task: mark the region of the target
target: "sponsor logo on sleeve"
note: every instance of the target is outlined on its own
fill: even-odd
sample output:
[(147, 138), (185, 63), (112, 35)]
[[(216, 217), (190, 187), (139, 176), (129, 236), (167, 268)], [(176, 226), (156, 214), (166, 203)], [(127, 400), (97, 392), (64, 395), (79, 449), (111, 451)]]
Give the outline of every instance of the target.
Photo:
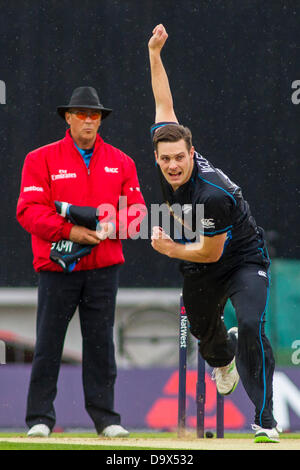
[(25, 186), (23, 191), (26, 192), (36, 191), (37, 192), (42, 192), (45, 190), (41, 187), (33, 186), (27, 186), (26, 188)]

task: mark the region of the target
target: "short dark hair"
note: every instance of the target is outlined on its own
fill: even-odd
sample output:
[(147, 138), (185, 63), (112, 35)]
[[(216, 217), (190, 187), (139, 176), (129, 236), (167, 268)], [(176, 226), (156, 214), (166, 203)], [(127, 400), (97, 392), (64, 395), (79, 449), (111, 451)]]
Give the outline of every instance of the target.
[(158, 128), (155, 132), (153, 138), (153, 143), (155, 151), (157, 151), (158, 143), (161, 142), (177, 142), (182, 139), (185, 141), (188, 151), (190, 151), (192, 144), (192, 134), (189, 128), (178, 124), (168, 124)]

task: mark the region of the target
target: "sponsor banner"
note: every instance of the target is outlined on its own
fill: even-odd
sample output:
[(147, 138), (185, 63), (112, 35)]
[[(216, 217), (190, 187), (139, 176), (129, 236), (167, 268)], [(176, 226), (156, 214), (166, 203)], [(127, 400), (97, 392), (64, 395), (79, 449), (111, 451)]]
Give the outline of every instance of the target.
[[(175, 430), (177, 426), (177, 411), (178, 371), (174, 369), (147, 369), (119, 370), (116, 384), (115, 403), (115, 409), (122, 415), (122, 423), (130, 429), (168, 430)], [(31, 367), (27, 365), (2, 365), (0, 369), (1, 384), (0, 391), (0, 428), (25, 428), (25, 420), (26, 400)], [(82, 385), (81, 366), (62, 365), (58, 383), (58, 391), (55, 403), (57, 419), (57, 426), (63, 428), (72, 428), (77, 427), (90, 428), (94, 425), (85, 411)], [(274, 378), (274, 413), (276, 418), (285, 431), (300, 431), (300, 371), (298, 367), (277, 369)], [(224, 399), (224, 415), (225, 431), (250, 431), (254, 418), (254, 408), (240, 382), (235, 392)], [(213, 429), (216, 424), (216, 393), (215, 384), (210, 377), (210, 370), (206, 371), (206, 410), (205, 423), (206, 429)], [(196, 409), (195, 398), (197, 374), (195, 370), (188, 370), (187, 375), (187, 428), (194, 429), (196, 425)]]

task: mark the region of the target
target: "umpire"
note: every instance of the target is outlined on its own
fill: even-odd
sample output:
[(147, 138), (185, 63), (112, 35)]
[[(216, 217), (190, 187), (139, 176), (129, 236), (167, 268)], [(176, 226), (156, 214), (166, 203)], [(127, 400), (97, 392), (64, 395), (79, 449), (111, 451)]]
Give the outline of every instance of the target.
[[(83, 385), (86, 409), (95, 426), (97, 433), (109, 437), (127, 436), (129, 432), (120, 425), (120, 416), (114, 409), (114, 387), (116, 376), (116, 368), (113, 338), (113, 331), (119, 267), (125, 262), (120, 238), (129, 237), (128, 228), (133, 218), (127, 213), (134, 204), (141, 210), (134, 213), (145, 215), (145, 204), (140, 189), (135, 164), (132, 159), (120, 150), (104, 142), (98, 133), (101, 122), (112, 112), (101, 104), (96, 90), (91, 87), (80, 87), (75, 89), (68, 104), (57, 107), (58, 115), (70, 125), (64, 138), (30, 152), (24, 162), (20, 194), (17, 206), (17, 220), (32, 235), (33, 264), (38, 276), (37, 337), (27, 403), (26, 423), (30, 428), (27, 436), (49, 436), (57, 420), (53, 404), (56, 394), (57, 381), (67, 327), (78, 306), (82, 336)], [(55, 201), (66, 202), (70, 205), (87, 206), (99, 209), (98, 213), (103, 215), (98, 221), (97, 231), (71, 222), (67, 217), (63, 217), (56, 212)], [(67, 273), (50, 256), (51, 247), (62, 241), (61, 246), (83, 245), (91, 247), (90, 254), (75, 259)], [(119, 199), (122, 195), (122, 202), (127, 198), (127, 205), (119, 206)]]
[[(193, 148), (191, 131), (178, 123), (173, 107), (173, 102), (168, 80), (161, 58), (161, 51), (168, 37), (164, 25), (157, 25), (149, 42), (149, 50), (152, 84), (156, 107), (155, 125), (151, 126), (156, 159), (161, 180), (164, 198), (173, 215), (186, 229), (180, 243), (174, 241), (159, 227), (153, 227), (152, 247), (163, 255), (182, 260), (181, 269), (183, 276), (183, 297), (192, 333), (200, 342), (200, 351), (205, 360), (214, 368), (213, 374), (219, 392), (226, 396), (234, 390), (240, 377), (247, 393), (255, 407), (255, 417), (253, 427), (255, 434), (255, 442), (279, 442), (279, 436), (276, 422), (273, 416), (273, 398), (272, 383), (274, 368), (274, 359), (271, 346), (264, 332), (265, 313), (269, 294), (268, 268), (270, 264), (262, 229), (257, 226), (239, 187)], [(224, 307), (229, 297), (233, 302), (239, 327), (227, 332), (222, 318)], [(198, 216), (197, 210), (200, 205), (204, 205), (204, 215)], [(177, 214), (174, 208), (177, 204), (183, 208), (183, 214)]]

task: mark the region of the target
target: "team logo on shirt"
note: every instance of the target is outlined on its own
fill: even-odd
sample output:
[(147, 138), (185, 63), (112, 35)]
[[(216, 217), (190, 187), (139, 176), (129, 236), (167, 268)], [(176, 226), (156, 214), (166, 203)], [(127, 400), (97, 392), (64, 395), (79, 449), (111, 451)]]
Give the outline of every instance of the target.
[(207, 219), (203, 218), (202, 217), (201, 222), (204, 228), (210, 229), (211, 228), (215, 228), (215, 223), (214, 219)]
[(258, 271), (258, 275), (259, 275), (263, 277), (267, 277), (266, 278), (268, 277), (266, 273), (264, 271), (260, 270)]

